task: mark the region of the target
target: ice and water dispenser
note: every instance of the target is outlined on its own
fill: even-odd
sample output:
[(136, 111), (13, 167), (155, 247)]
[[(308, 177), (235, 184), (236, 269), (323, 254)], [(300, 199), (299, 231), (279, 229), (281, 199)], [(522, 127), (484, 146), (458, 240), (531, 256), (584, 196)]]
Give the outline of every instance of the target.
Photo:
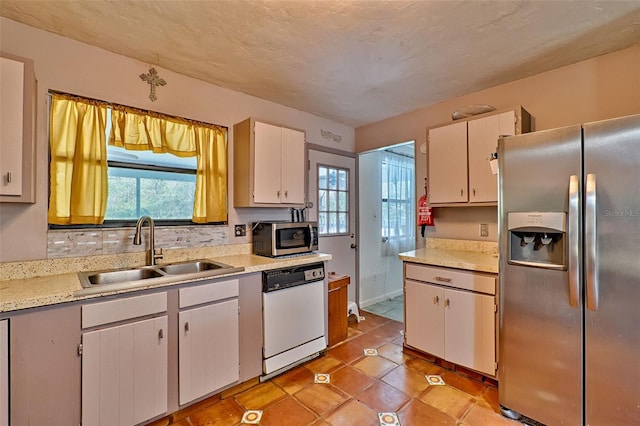
[(509, 254), (508, 263), (514, 264), (553, 269), (566, 269), (566, 228), (567, 224), (565, 212), (512, 212), (507, 215), (509, 236)]

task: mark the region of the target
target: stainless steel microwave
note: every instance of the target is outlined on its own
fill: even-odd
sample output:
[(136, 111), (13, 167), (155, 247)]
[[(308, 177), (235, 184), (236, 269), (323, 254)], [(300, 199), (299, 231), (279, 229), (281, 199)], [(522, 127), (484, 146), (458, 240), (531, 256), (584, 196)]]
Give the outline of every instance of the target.
[(311, 252), (318, 249), (318, 231), (317, 222), (297, 222), (271, 221), (269, 222), (257, 222), (252, 224), (253, 253), (259, 255), (273, 257)]

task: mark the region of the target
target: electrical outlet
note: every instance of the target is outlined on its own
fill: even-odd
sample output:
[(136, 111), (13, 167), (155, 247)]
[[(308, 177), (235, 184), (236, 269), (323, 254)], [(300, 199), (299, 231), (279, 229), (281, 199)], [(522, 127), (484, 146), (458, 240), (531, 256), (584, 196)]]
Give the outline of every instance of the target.
[(480, 224), (480, 236), (483, 237), (488, 237), (489, 235), (488, 224)]
[(246, 236), (246, 225), (244, 224), (237, 224), (239, 225), (235, 225), (234, 235), (237, 237), (242, 237)]

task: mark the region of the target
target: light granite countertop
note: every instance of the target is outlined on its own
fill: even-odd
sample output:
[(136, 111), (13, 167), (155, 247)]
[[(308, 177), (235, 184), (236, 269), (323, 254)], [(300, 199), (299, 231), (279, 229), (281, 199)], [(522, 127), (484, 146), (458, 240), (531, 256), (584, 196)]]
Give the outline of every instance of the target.
[(399, 254), (399, 258), (404, 261), (409, 262), (460, 269), (478, 272), (498, 273), (497, 243), (493, 242), (487, 242), (460, 240), (428, 239), (425, 248), (406, 252)]
[[(131, 288), (110, 290), (109, 286), (101, 287), (99, 291), (88, 292), (82, 288), (77, 272), (52, 273), (42, 276), (23, 277), (0, 280), (0, 313), (64, 303), (97, 298), (111, 295), (172, 286), (207, 279), (237, 276), (261, 271), (330, 260), (332, 255), (319, 253), (285, 258), (269, 258), (243, 253), (238, 253), (224, 256), (204, 256), (192, 257), (198, 259), (210, 259), (236, 267), (244, 267), (244, 271), (235, 273), (206, 278), (179, 280), (167, 283), (138, 286)], [(34, 267), (27, 262), (21, 262), (23, 268), (13, 275), (28, 275), (28, 270)], [(78, 268), (79, 271), (88, 270), (109, 269), (104, 266), (102, 268), (88, 267)], [(87, 260), (72, 259), (71, 262), (84, 264)], [(45, 261), (37, 261), (39, 266), (45, 265), (51, 262)], [(187, 259), (175, 259), (174, 261)]]

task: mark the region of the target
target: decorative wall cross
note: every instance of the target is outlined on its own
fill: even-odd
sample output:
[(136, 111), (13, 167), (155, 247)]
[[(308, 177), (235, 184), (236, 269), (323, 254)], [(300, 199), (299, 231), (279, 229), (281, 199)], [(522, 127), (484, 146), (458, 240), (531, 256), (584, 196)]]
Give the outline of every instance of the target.
[(164, 79), (160, 78), (155, 68), (151, 68), (148, 74), (140, 74), (139, 76), (142, 80), (147, 82), (150, 86), (150, 93), (149, 97), (151, 101), (157, 100), (156, 91), (156, 86), (163, 86), (167, 84)]

